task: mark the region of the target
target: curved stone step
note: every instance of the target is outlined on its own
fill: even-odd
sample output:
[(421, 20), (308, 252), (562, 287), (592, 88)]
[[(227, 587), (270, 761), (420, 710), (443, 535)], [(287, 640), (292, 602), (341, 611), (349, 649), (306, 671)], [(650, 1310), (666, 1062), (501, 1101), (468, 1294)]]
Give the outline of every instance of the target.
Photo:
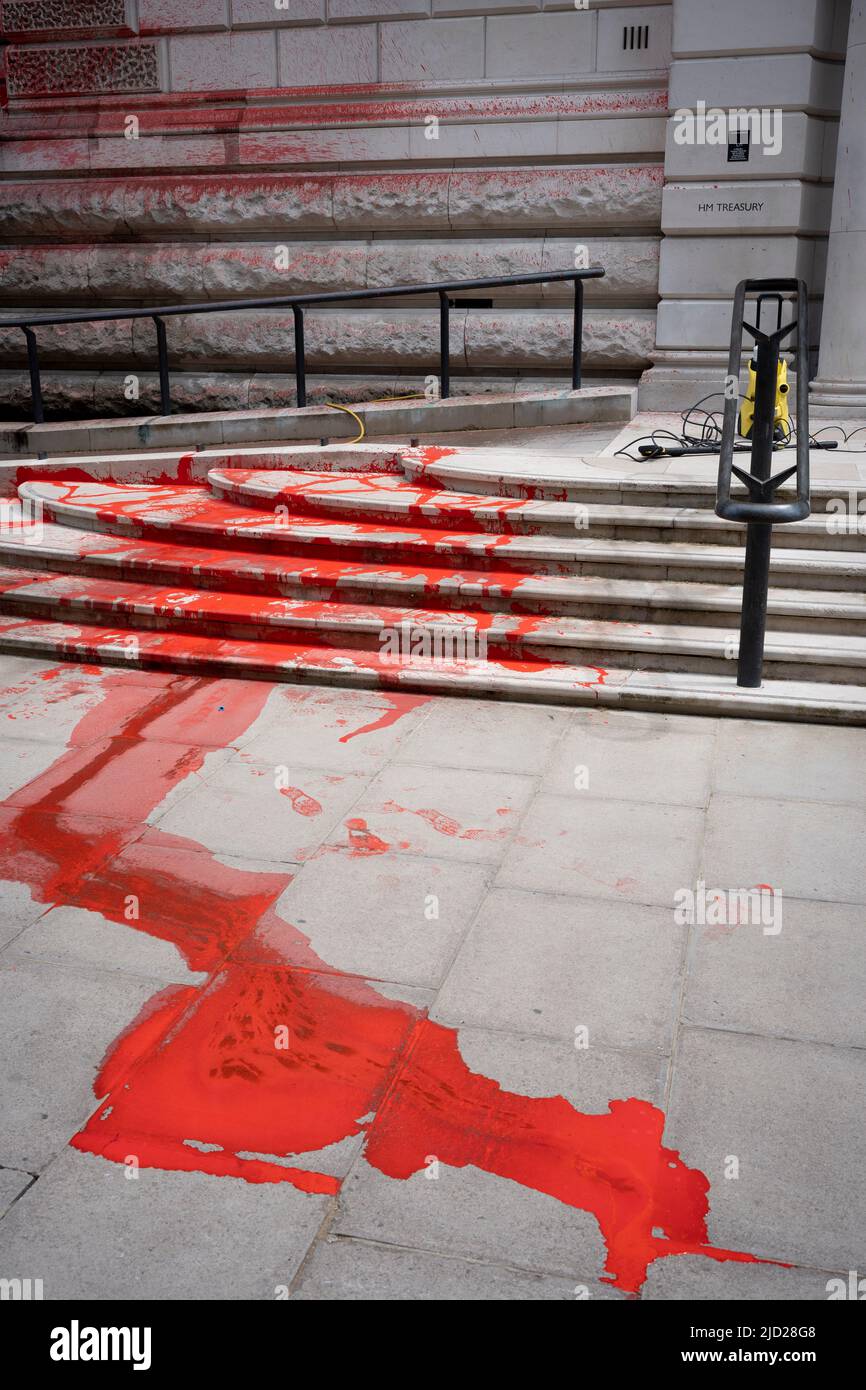
[(396, 477), (378, 473), (300, 472), (296, 470), (210, 469), (206, 482), (215, 497), (242, 506), (259, 508), (272, 512), (281, 505), (292, 513), (395, 526), (415, 525), (436, 529), (452, 529), (498, 534), (574, 534), (581, 509), (572, 503), (540, 503), (521, 499), (487, 498), (447, 490), (423, 488)]
[(105, 664), (176, 670), (192, 673), (424, 691), (510, 699), (745, 717), (866, 725), (866, 687), (822, 685), (792, 681), (769, 681), (759, 690), (740, 690), (727, 678), (697, 673), (667, 677), (667, 673), (524, 664), (499, 671), (489, 663), (464, 662), (448, 670), (419, 658), (415, 664), (388, 669), (372, 653), (272, 643), (233, 641), (204, 637), (148, 632), (137, 633), (135, 646), (129, 645), (129, 629), (0, 617), (0, 650), (14, 654)]
[[(378, 473), (299, 472), (295, 470), (216, 469), (207, 472), (209, 490), (217, 497), (236, 504), (271, 510), (284, 506), (294, 513), (381, 525), (419, 525), (435, 529), (473, 530), (490, 534), (572, 536), (578, 533), (596, 538), (745, 546), (746, 528), (721, 519), (709, 508), (639, 504), (536, 500), (467, 493), (422, 486)], [(777, 532), (786, 547), (866, 552), (866, 530), (838, 534), (827, 515), (815, 515)]]
[[(401, 467), (407, 479), (432, 488), (451, 488), (462, 493), (554, 501), (576, 501), (707, 508), (712, 511), (716, 500), (718, 463), (715, 455), (695, 457), (691, 465), (696, 471), (705, 470), (705, 478), (659, 472), (660, 465), (651, 459), (641, 463), (616, 455), (576, 455), (519, 449), (422, 445), (402, 450)], [(810, 490), (813, 514), (822, 514), (833, 500), (841, 499), (856, 515), (856, 502), (866, 502), (866, 482), (841, 478), (837, 480), (812, 479)], [(352, 446), (334, 446), (329, 466), (350, 466)], [(774, 471), (795, 463), (795, 450), (785, 450), (774, 454)], [(794, 495), (789, 485), (779, 495)], [(748, 468), (748, 454), (738, 461)], [(866, 533), (866, 520), (861, 512), (860, 521)], [(306, 467), (302, 454), (296, 462)]]
[[(468, 658), (509, 665), (513, 662), (606, 666), (614, 660), (619, 668), (720, 674), (733, 669), (737, 643), (735, 632), (709, 628), (497, 613), (433, 612), (429, 610), (277, 598), (226, 591), (170, 589), (138, 583), (94, 579), (82, 576), (0, 569), (0, 612), (47, 621), (67, 621), (224, 638), (359, 649), (401, 665), (410, 654), (435, 654), (447, 663)], [(795, 679), (807, 670), (819, 681), (858, 684), (866, 674), (866, 637), (767, 632), (765, 652), (768, 673)]]
[[(737, 579), (742, 571), (743, 554), (737, 547), (562, 537), (493, 535), (414, 526), (401, 528), (299, 517), (269, 519), (254, 509), (246, 510), (204, 495), (201, 488), (177, 486), (129, 487), (97, 483), (31, 481), (19, 485), (20, 498), (38, 505), (48, 519), (95, 531), (218, 548), (245, 548), (345, 560), (416, 562), (420, 567), (453, 568), (456, 572), (498, 570), (538, 575), (588, 574), (649, 579), (673, 578), (706, 582)], [(862, 590), (866, 576), (866, 554), (775, 549), (770, 568), (777, 585)]]

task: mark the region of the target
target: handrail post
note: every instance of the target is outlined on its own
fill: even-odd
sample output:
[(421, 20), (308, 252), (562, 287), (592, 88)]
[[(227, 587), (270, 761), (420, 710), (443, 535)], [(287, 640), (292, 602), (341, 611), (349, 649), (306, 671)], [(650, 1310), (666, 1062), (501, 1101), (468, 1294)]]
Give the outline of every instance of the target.
[(26, 326), (21, 330), (24, 332), (27, 344), (28, 363), (31, 391), (31, 400), (34, 424), (44, 424), (44, 406), (41, 385), (41, 374), (38, 355), (38, 347), (35, 335), (31, 327)]
[(747, 527), (737, 675), (737, 686), (748, 688), (760, 688), (762, 681), (763, 661), (766, 627), (772, 532), (772, 525), (768, 523), (749, 522)]
[(447, 291), (439, 290), (440, 306), (440, 382), (439, 399), (447, 399), (450, 395), (450, 306)]
[[(737, 679), (738, 687), (760, 688), (762, 677), (767, 611), (772, 534), (772, 524), (751, 520), (747, 526)], [(756, 350), (756, 381), (750, 475), (761, 482), (766, 482), (771, 476), (777, 375), (779, 359), (779, 339), (775, 336), (759, 339)]]
[(164, 322), (158, 315), (154, 315), (153, 320), (156, 329), (157, 341), (161, 415), (166, 416), (171, 415), (171, 406), (170, 383), (166, 331)]
[(574, 308), (573, 331), (572, 368), (572, 390), (581, 390), (582, 374), (582, 343), (583, 321), (583, 305), (584, 293), (583, 282), (581, 278), (574, 278)]
[(303, 407), (307, 406), (304, 325), (303, 307), (297, 304), (292, 304), (294, 327), (296, 398), (297, 407)]

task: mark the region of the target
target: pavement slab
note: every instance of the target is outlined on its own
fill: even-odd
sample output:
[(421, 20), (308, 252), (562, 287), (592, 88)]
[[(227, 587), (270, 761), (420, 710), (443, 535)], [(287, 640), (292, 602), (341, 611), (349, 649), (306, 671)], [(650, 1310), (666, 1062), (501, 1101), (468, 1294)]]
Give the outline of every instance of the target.
[(68, 759), (70, 766), (74, 765), (76, 755), (67, 753), (66, 745), (57, 739), (51, 740), (19, 739), (0, 742), (0, 798), (10, 804), (21, 804), (22, 798), (26, 798), (25, 788), (30, 781), (37, 778), (61, 759)]
[(770, 932), (755, 924), (692, 927), (689, 965), (683, 1003), (683, 1017), (689, 1022), (706, 1027), (829, 1043), (845, 1047), (866, 1047), (866, 1017), (863, 1006), (866, 989), (866, 924), (862, 906), (785, 898), (776, 904), (777, 917)]
[(647, 803), (596, 800), (575, 792), (570, 797), (538, 794), (526, 814), (497, 881), (498, 885), (672, 907), (676, 890), (695, 881), (703, 829), (703, 813), (695, 807), (666, 806), (662, 815), (657, 807)]
[(20, 1277), (42, 1278), (45, 1299), (206, 1300), (274, 1299), (291, 1282), (326, 1213), (327, 1198), (297, 1191), (286, 1184), (254, 1184), (198, 1173), (179, 1173), (133, 1168), (106, 1162), (92, 1155), (66, 1149), (9, 1212), (0, 1226), (0, 1265)]
[[(116, 734), (119, 721), (145, 714), (150, 707), (158, 711), (160, 695), (167, 691), (195, 687), (194, 681), (167, 673), (141, 671), (133, 668), (109, 672), (90, 666), (71, 664), (50, 665), (44, 662), (4, 691), (0, 699), (0, 733), (3, 739), (45, 740), (52, 743), (74, 737), (79, 746)], [(99, 716), (107, 687), (113, 692), (111, 721), (106, 725)], [(145, 736), (146, 724), (140, 735)]]
[(66, 962), (7, 958), (0, 957), (2, 1052), (11, 1062), (0, 1073), (0, 1109), (4, 1116), (0, 1146), (0, 1163), (34, 1172), (43, 1168), (64, 1146), (94, 1108), (93, 1084), (102, 1058), (114, 1040), (162, 986), (158, 979), (69, 966)]
[(518, 706), (486, 701), (462, 699), (431, 702), (430, 709), (420, 726), (410, 733), (396, 754), (396, 761), (401, 762), (510, 773), (535, 774), (542, 769), (569, 721), (569, 711), (541, 706)]
[(432, 987), (441, 982), (488, 886), (491, 872), (479, 865), (389, 853), (361, 856), (345, 848), (338, 848), (307, 861), (276, 902), (275, 913), (240, 945), (235, 958), (248, 962), (269, 959), (276, 950), (287, 963), (302, 963), (307, 951), (296, 942), (299, 930), (316, 952), (332, 969), (374, 978)]
[(702, 878), (713, 887), (738, 888), (767, 884), (786, 897), (857, 903), (866, 903), (866, 874), (863, 867), (863, 846), (866, 841), (866, 807), (842, 804), (713, 795), (709, 806)]
[(22, 930), (40, 917), (48, 909), (45, 903), (34, 900), (28, 888), (19, 882), (5, 881), (0, 878), (0, 950), (16, 937)]
[(369, 787), (353, 809), (352, 830), (358, 851), (380, 853), (381, 844), (394, 851), (489, 864), (500, 862), (534, 790), (534, 782), (526, 776), (434, 766), (394, 765), (386, 769)]
[(17, 960), (89, 967), (160, 980), (166, 983), (203, 983), (206, 977), (187, 968), (176, 946), (131, 928), (134, 922), (120, 923), (107, 920), (101, 914), (74, 907), (57, 907), (49, 910), (35, 922), (25, 928), (0, 956), (0, 963), (11, 968)]
[[(597, 1222), (588, 1212), (563, 1204), (543, 1193), (472, 1167), (457, 1168), (440, 1161), (432, 1148), (420, 1169), (404, 1181), (394, 1182), (360, 1158), (343, 1186), (333, 1232), (368, 1240), (405, 1245), (454, 1256), (497, 1262), (573, 1278), (576, 1282), (597, 1281), (604, 1269), (606, 1252)], [(473, 1072), (494, 1078), (505, 1090), (533, 1096), (562, 1095), (582, 1112), (604, 1114), (612, 1097), (637, 1097), (658, 1102), (662, 1098), (662, 1069), (657, 1058), (599, 1048), (579, 1053), (571, 1046), (545, 1039), (467, 1028), (459, 1032), (460, 1053)]]
[(598, 710), (573, 710), (567, 732), (557, 745), (542, 781), (543, 791), (562, 795), (704, 807), (709, 796), (718, 721), (697, 717)]
[(761, 1264), (720, 1263), (694, 1256), (678, 1256), (656, 1262), (649, 1272), (642, 1296), (644, 1300), (735, 1301), (771, 1302), (776, 1301), (825, 1301), (828, 1296), (828, 1282), (834, 1278), (847, 1279), (847, 1275), (821, 1270)]
[(804, 801), (849, 802), (862, 808), (866, 757), (862, 732), (854, 728), (830, 727), (811, 731), (813, 736), (804, 735), (802, 726), (764, 721), (722, 720), (719, 724), (718, 752), (713, 781), (714, 791), (724, 795)]
[(615, 1299), (623, 1297), (609, 1287), (597, 1282), (579, 1284), (568, 1279), (489, 1264), (481, 1261), (453, 1258), (371, 1242), (334, 1237), (320, 1244), (301, 1274), (292, 1297), (293, 1301), (368, 1301), (374, 1289), (376, 1298), (391, 1301), (571, 1301), (577, 1298)]
[(12, 1168), (0, 1167), (0, 1218), (2, 1218), (13, 1204), (27, 1189), (33, 1181), (33, 1176), (26, 1172)]
[(433, 1016), (446, 1023), (542, 1034), (578, 1048), (599, 1044), (657, 1052), (669, 1051), (675, 998), (679, 990), (683, 965), (684, 928), (675, 925), (671, 912), (641, 905), (499, 889), (488, 895), (439, 992)]
[[(727, 1248), (745, 1248), (767, 1258), (835, 1271), (866, 1268), (866, 1189), (850, 1175), (857, 1172), (862, 1145), (863, 1096), (866, 1091), (866, 1054), (863, 1050), (687, 1027), (680, 1040), (665, 1134), (666, 1141), (709, 1176), (714, 1191), (709, 1227), (714, 1242)], [(726, 1169), (739, 1175), (725, 1178)]]
[(373, 1241), (415, 1246), (443, 1255), (497, 1262), (513, 1262), (526, 1269), (550, 1273), (579, 1282), (597, 1282), (605, 1267), (605, 1247), (596, 1222), (588, 1212), (564, 1205), (546, 1194), (511, 1183), (474, 1168), (461, 1169), (438, 1165), (433, 1153), (424, 1169), (398, 1184), (360, 1159), (343, 1185), (340, 1207), (332, 1228), (336, 1233)]
[(356, 803), (368, 784), (361, 773), (335, 773), (307, 767), (300, 769), (287, 764), (267, 766), (233, 761), (208, 778), (206, 784), (183, 796), (177, 804), (155, 819), (161, 831), (195, 840), (211, 851), (257, 858), (268, 858), (287, 863), (299, 863), (312, 854)]
[(284, 685), (275, 688), (254, 725), (240, 741), (241, 761), (267, 766), (282, 764), (340, 772), (374, 772), (384, 765), (427, 718), (432, 702), (429, 697), (335, 688), (307, 688)]

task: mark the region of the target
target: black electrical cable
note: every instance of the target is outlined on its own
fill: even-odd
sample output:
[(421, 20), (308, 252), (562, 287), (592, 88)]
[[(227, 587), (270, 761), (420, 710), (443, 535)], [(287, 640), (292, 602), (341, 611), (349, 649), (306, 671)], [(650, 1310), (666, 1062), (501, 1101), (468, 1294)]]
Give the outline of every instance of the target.
[[(662, 457), (680, 457), (718, 452), (721, 443), (723, 410), (702, 410), (705, 401), (718, 397), (724, 398), (724, 392), (713, 392), (701, 398), (681, 414), (682, 430), (679, 434), (667, 429), (660, 428), (647, 435), (639, 437), (615, 452), (615, 456), (623, 456), (634, 462), (646, 462)], [(845, 447), (857, 434), (866, 431), (866, 425), (847, 433), (841, 425), (829, 425), (809, 433), (810, 446), (852, 453), (866, 452), (866, 443), (862, 448), (850, 449)], [(789, 419), (779, 440), (774, 443), (774, 450), (795, 448), (797, 431)], [(841, 441), (820, 442), (819, 437), (829, 430), (838, 430), (842, 435)], [(735, 452), (750, 452), (751, 444), (744, 439), (734, 444)], [(698, 411), (702, 417), (699, 421), (694, 419)], [(745, 397), (737, 396), (738, 405)]]

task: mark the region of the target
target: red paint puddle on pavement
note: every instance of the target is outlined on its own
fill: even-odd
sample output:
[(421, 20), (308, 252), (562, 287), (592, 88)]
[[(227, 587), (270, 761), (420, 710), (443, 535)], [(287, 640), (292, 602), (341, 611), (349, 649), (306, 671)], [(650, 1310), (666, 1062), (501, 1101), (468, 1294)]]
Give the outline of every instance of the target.
[[(37, 902), (70, 903), (174, 943), (192, 968), (209, 973), (205, 986), (175, 986), (151, 1001), (112, 1048), (95, 1084), (100, 1104), (72, 1144), (120, 1163), (133, 1154), (143, 1165), (235, 1176), (255, 1182), (288, 1182), (304, 1191), (334, 1192), (338, 1180), (270, 1160), (317, 1150), (366, 1131), (366, 1160), (396, 1180), (424, 1169), (429, 1153), (450, 1166), (479, 1168), (594, 1214), (607, 1247), (606, 1279), (625, 1291), (639, 1290), (650, 1262), (666, 1254), (698, 1253), (720, 1260), (755, 1261), (750, 1254), (716, 1249), (707, 1244), (708, 1179), (662, 1145), (664, 1113), (643, 1099), (612, 1100), (603, 1114), (581, 1114), (562, 1097), (517, 1096), (470, 1070), (460, 1056), (456, 1031), (427, 1021), (421, 1009), (385, 998), (357, 977), (316, 972), (320, 962), (300, 931), (276, 918), (272, 906), (292, 876), (229, 868), (192, 840), (139, 828), (171, 789), (200, 767), (209, 745), (230, 743), (254, 721), (273, 687), (244, 682), (223, 708), (200, 698), (197, 728), (201, 747), (169, 747), (141, 736), (159, 719), (166, 738), (175, 719), (183, 727), (185, 703), (205, 690), (208, 682), (173, 679), (155, 688), (140, 687), (138, 706), (131, 711), (124, 681), (105, 681), (105, 700), (75, 726), (68, 753), (6, 802), (3, 876), (29, 885)], [(270, 963), (243, 967), (230, 954), (254, 931), (272, 922), (307, 952), (305, 968), (288, 967), (277, 949)], [(357, 853), (382, 854), (389, 848), (360, 819), (346, 822)], [(124, 908), (131, 893), (140, 903), (140, 919), (127, 923)], [(275, 1040), (286, 1029), (290, 1045), (282, 1051)], [(116, 736), (92, 741), (112, 723)]]

